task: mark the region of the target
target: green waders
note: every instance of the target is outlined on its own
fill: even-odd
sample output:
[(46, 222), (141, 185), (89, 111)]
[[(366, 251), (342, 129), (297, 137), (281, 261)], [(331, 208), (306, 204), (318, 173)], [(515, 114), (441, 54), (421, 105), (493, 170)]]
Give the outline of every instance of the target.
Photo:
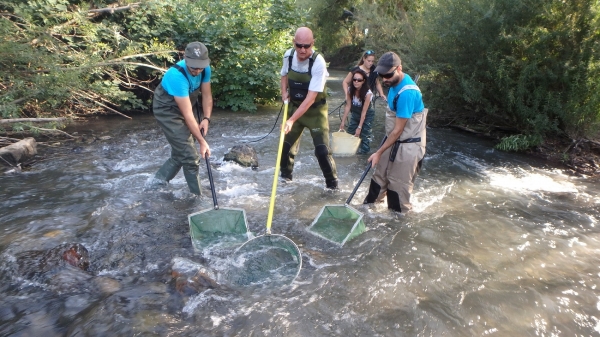
[[(171, 147), (171, 156), (162, 166), (155, 175), (155, 178), (167, 182), (174, 178), (181, 168), (183, 168), (183, 173), (189, 188), (190, 192), (196, 195), (201, 195), (200, 180), (198, 175), (200, 158), (195, 145), (195, 140), (186, 124), (182, 114), (173, 97), (164, 90), (161, 83), (154, 92), (153, 107), (154, 115), (162, 129)], [(199, 122), (197, 103), (200, 90), (200, 87), (189, 95), (194, 112), (194, 118)]]
[[(337, 170), (329, 146), (329, 135), (328, 106), (326, 100), (326, 89), (324, 91), (318, 94), (313, 104), (293, 125), (289, 133), (285, 136), (281, 161), (281, 177), (291, 179), (294, 166), (294, 159), (298, 152), (300, 140), (304, 128), (309, 128), (315, 149), (315, 154), (324, 177), (328, 188), (337, 188)], [(302, 102), (308, 92), (308, 88), (311, 78), (311, 74), (312, 62), (309, 68), (309, 72), (305, 73), (298, 72), (291, 69), (291, 60), (290, 58), (288, 73), (288, 85), (290, 89), (291, 105), (290, 117), (294, 113)], [(316, 56), (315, 52), (311, 58), (311, 63)], [(293, 52), (289, 57), (293, 57)]]

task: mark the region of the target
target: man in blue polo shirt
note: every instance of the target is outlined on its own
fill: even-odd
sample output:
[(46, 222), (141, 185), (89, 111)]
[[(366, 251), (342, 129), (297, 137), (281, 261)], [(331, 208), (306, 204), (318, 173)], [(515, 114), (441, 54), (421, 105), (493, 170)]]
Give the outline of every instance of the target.
[(380, 201), (387, 196), (388, 208), (398, 212), (406, 212), (412, 209), (410, 198), (417, 175), (421, 167), (426, 148), (426, 119), (428, 110), (424, 106), (420, 89), (408, 74), (403, 73), (400, 57), (392, 52), (386, 52), (379, 60), (375, 70), (382, 78), (384, 86), (390, 87), (387, 98), (388, 108), (386, 115), (385, 126), (387, 138), (381, 147), (367, 160), (375, 166), (375, 172), (372, 178), (368, 194), (364, 201), (365, 204)]
[[(181, 168), (191, 193), (201, 196), (201, 191), (198, 173), (200, 159), (193, 140), (196, 139), (200, 146), (200, 157), (210, 156), (210, 148), (203, 135), (207, 134), (212, 112), (213, 102), (210, 83), (211, 71), (209, 64), (208, 51), (205, 45), (199, 42), (192, 42), (186, 46), (184, 60), (180, 61), (167, 70), (161, 82), (155, 91), (153, 102), (153, 112), (171, 147), (171, 156), (162, 166), (155, 175), (156, 180), (167, 182), (174, 178)], [(201, 95), (202, 108), (198, 107), (198, 99)], [(203, 113), (203, 119), (199, 117), (200, 109)]]

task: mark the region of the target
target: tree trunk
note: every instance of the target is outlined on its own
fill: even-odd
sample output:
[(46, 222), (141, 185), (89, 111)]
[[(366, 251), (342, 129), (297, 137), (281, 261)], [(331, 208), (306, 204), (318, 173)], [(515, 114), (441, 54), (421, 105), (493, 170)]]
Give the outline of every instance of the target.
[(19, 164), (30, 159), (37, 154), (36, 143), (34, 138), (29, 137), (22, 140), (18, 142), (5, 147), (0, 148), (0, 166), (11, 167), (15, 167)]
[(4, 119), (0, 119), (0, 124), (8, 123), (27, 122), (44, 122), (63, 121), (67, 119), (68, 118), (61, 117), (59, 118), (22, 118)]

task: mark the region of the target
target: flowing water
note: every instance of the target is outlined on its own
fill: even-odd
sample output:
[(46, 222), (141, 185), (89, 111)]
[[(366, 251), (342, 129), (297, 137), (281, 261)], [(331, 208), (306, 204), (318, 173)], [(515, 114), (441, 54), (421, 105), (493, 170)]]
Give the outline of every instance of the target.
[[(385, 204), (361, 205), (367, 191), (370, 174), (351, 203), (364, 214), (367, 232), (339, 247), (305, 231), (325, 204), (343, 204), (366, 167), (366, 155), (335, 158), (340, 178), (340, 191), (326, 191), (308, 132), (303, 136), (292, 183), (279, 183), (272, 232), (292, 239), (301, 249), (303, 264), (299, 276), (289, 286), (237, 286), (224, 282), (239, 241), (222, 239), (202, 250), (193, 249), (186, 215), (213, 207), (204, 161), (200, 163), (204, 198), (190, 197), (182, 172), (167, 186), (152, 189), (147, 183), (171, 151), (153, 116), (135, 116), (133, 120), (108, 117), (69, 127), (68, 131), (97, 141), (74, 144), (20, 174), (0, 176), (0, 291), (0, 336), (482, 336), (587, 336), (600, 334), (600, 188), (597, 181), (572, 176), (527, 156), (497, 152), (488, 142), (448, 129), (428, 129), (427, 155), (413, 194), (414, 211), (403, 216), (388, 211)], [(256, 170), (221, 161), (224, 154), (232, 146), (261, 137), (272, 130), (279, 108), (270, 108), (254, 114), (214, 111), (208, 138), (213, 154), (213, 171), (219, 206), (245, 209), (252, 235), (264, 235), (279, 135), (277, 129), (265, 139), (251, 144), (258, 153), (260, 167)], [(83, 244), (90, 252), (89, 272), (63, 267), (30, 279), (20, 274), (16, 265), (21, 252), (49, 249), (69, 241)], [(346, 72), (330, 71), (331, 111), (342, 102), (340, 82)], [(197, 272), (193, 291), (183, 291), (173, 271), (180, 273)], [(383, 105), (378, 105), (373, 146), (380, 143), (383, 126)], [(336, 110), (330, 116), (331, 131), (337, 131), (339, 120)]]

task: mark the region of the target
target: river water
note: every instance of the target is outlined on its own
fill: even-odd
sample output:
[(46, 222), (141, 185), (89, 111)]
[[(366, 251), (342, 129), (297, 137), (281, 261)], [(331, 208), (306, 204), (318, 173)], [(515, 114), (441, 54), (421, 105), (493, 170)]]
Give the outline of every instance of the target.
[[(336, 161), (340, 179), (340, 191), (326, 191), (308, 133), (304, 133), (292, 183), (279, 183), (272, 232), (292, 239), (302, 250), (303, 269), (290, 286), (200, 288), (198, 292), (178, 292), (171, 270), (186, 266), (201, 269), (218, 283), (233, 249), (196, 251), (191, 243), (187, 215), (213, 206), (204, 162), (200, 163), (204, 197), (192, 198), (181, 173), (167, 186), (152, 190), (147, 183), (171, 151), (153, 116), (136, 116), (132, 119), (103, 118), (69, 126), (68, 131), (96, 141), (75, 144), (54, 154), (21, 174), (0, 176), (0, 253), (2, 257), (0, 284), (0, 336), (484, 336), (600, 336), (600, 188), (597, 181), (570, 176), (533, 158), (496, 151), (489, 142), (447, 129), (428, 129), (427, 155), (413, 194), (414, 211), (403, 216), (388, 211), (385, 205), (360, 205), (367, 192), (369, 175), (351, 203), (364, 214), (367, 231), (341, 248), (305, 231), (325, 204), (343, 204), (366, 167), (366, 156), (338, 157)], [(245, 209), (251, 233), (264, 234), (278, 144), (278, 129), (259, 142), (250, 143), (258, 153), (260, 167), (256, 170), (221, 161), (230, 147), (265, 136), (274, 124), (279, 107), (252, 114), (214, 111), (208, 138), (213, 154), (213, 171), (219, 206)], [(14, 270), (15, 259), (21, 252), (49, 249), (66, 242), (81, 243), (90, 251), (89, 273), (61, 267), (42, 278), (27, 279)], [(346, 72), (330, 71), (330, 112), (342, 102), (340, 82)], [(380, 143), (383, 126), (383, 105), (378, 104), (373, 147)], [(336, 110), (329, 116), (332, 132), (340, 125)]]

